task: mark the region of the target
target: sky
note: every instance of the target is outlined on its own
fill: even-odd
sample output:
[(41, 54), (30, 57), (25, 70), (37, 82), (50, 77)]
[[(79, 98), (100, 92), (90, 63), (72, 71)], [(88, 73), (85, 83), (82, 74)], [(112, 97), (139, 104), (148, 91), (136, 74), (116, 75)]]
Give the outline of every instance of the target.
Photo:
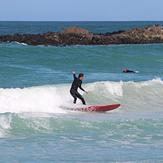
[(163, 20), (163, 0), (0, 0), (0, 21), (145, 21), (143, 20), (149, 21), (153, 20), (154, 21), (159, 21)]

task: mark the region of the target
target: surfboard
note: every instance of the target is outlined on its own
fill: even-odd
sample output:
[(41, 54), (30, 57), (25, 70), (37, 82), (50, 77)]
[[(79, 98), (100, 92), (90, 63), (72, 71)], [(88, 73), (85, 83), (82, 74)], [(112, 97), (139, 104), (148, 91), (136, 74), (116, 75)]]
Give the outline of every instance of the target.
[(120, 107), (120, 104), (113, 104), (109, 105), (104, 105), (92, 106), (94, 105), (90, 106), (83, 106), (85, 105), (81, 106), (73, 107), (68, 107), (68, 110), (78, 111), (87, 112), (105, 112), (110, 111), (116, 109)]

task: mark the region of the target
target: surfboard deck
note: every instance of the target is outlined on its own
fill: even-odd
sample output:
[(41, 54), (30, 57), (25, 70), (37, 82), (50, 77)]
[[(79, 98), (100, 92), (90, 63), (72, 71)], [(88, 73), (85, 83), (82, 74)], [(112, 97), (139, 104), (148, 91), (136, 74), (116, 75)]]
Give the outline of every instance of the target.
[(68, 110), (76, 111), (89, 112), (105, 112), (110, 111), (116, 109), (120, 107), (120, 104), (112, 104), (110, 105), (104, 105), (92, 106), (94, 105), (90, 106), (83, 106), (85, 105), (78, 107), (80, 106), (76, 107), (69, 107)]

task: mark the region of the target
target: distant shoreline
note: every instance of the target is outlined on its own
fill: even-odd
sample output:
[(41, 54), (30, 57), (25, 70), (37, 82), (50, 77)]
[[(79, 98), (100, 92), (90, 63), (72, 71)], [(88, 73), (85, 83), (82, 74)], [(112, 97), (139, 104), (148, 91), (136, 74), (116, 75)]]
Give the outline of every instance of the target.
[(15, 42), (24, 43), (30, 45), (51, 45), (56, 46), (77, 45), (102, 45), (123, 44), (140, 44), (159, 43), (163, 43), (163, 27), (159, 25), (155, 24), (155, 25), (143, 27), (144, 28), (137, 28), (126, 30), (121, 30), (113, 32), (99, 33), (93, 33), (85, 29), (78, 27), (70, 27), (62, 31), (58, 32), (50, 32), (39, 34), (21, 34), (5, 35), (1, 35), (0, 38), (0, 42)]

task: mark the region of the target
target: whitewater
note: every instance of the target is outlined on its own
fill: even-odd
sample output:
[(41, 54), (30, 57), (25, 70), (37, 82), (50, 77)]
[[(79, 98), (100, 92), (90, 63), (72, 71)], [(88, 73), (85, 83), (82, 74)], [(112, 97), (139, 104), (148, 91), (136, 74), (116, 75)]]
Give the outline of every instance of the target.
[[(94, 105), (120, 103), (122, 107), (115, 111), (109, 112), (104, 115), (99, 113), (99, 120), (105, 120), (108, 118), (111, 120), (125, 120), (126, 118), (129, 120), (146, 119), (150, 119), (157, 120), (163, 116), (163, 112), (162, 108), (163, 104), (162, 98), (163, 90), (161, 89), (163, 86), (163, 82), (159, 79), (153, 79), (153, 80), (141, 82), (109, 82), (111, 81), (89, 83), (83, 86), (88, 90), (88, 94), (84, 94), (84, 98), (86, 99), (88, 105)], [(33, 87), (25, 88), (14, 88), (0, 89), (0, 116), (1, 128), (6, 129), (10, 128), (11, 118), (16, 114), (18, 117), (23, 115), (27, 115), (26, 120), (29, 118), (34, 116), (35, 118), (44, 117), (46, 122), (46, 117), (53, 117), (57, 116), (66, 117), (70, 115), (73, 116), (82, 114), (81, 119), (89, 121), (89, 114), (87, 115), (88, 117), (83, 116), (83, 113), (77, 113), (68, 109), (71, 103), (73, 108), (72, 99), (69, 93), (70, 84), (58, 84), (56, 85), (49, 85)], [(12, 113), (10, 119), (7, 115), (5, 120), (5, 113)], [(76, 106), (81, 106), (81, 102), (79, 99)], [(90, 120), (97, 121), (97, 117)], [(96, 115), (98, 113), (91, 113)]]
[[(149, 81), (135, 82), (131, 81), (127, 82), (114, 82), (108, 81), (88, 83), (83, 86), (90, 92), (83, 95), (89, 105), (96, 104), (103, 104), (120, 103), (121, 107), (117, 110), (104, 113), (94, 113), (71, 111), (65, 108), (73, 102), (69, 92), (70, 84), (64, 84), (37, 86), (25, 88), (14, 88), (0, 89), (0, 139), (1, 144), (8, 144), (4, 151), (0, 154), (2, 158), (5, 156), (5, 160), (11, 160), (6, 158), (6, 152), (13, 148), (7, 143), (13, 141), (13, 146), (16, 142), (18, 146), (16, 152), (13, 152), (18, 156), (13, 160), (15, 161), (27, 155), (29, 157), (42, 148), (43, 145), (47, 152), (48, 150), (48, 157), (54, 161), (61, 160), (63, 152), (69, 162), (73, 162), (69, 156), (69, 151), (75, 163), (79, 156), (82, 162), (94, 160), (94, 162), (115, 162), (119, 161), (130, 162), (137, 162), (141, 161), (150, 162), (154, 162), (157, 155), (157, 161), (161, 163), (163, 159), (162, 155), (163, 145), (162, 139), (163, 133), (163, 112), (162, 108), (163, 104), (162, 97), (163, 89), (162, 91), (163, 81), (159, 79), (154, 79)], [(23, 148), (28, 149), (28, 148), (34, 150), (27, 153), (20, 150), (23, 142)], [(92, 150), (93, 147), (95, 153), (99, 153), (102, 155), (93, 154), (93, 158), (89, 154)], [(76, 105), (81, 105), (80, 100)], [(74, 151), (74, 147), (78, 149), (78, 151)], [(41, 160), (35, 156), (35, 157), (36, 160)], [(86, 153), (81, 152), (85, 149)], [(69, 145), (68, 149), (64, 148)], [(149, 152), (150, 156), (146, 157)], [(53, 153), (55, 150), (55, 153), (53, 158)], [(127, 156), (129, 152), (131, 156)], [(32, 159), (27, 159), (33, 161), (33, 156)], [(50, 146), (45, 144), (50, 144)], [(40, 144), (45, 143), (44, 145)]]
[[(126, 109), (126, 113), (127, 112), (133, 111), (138, 112), (149, 111), (147, 112), (153, 111), (157, 112), (162, 110), (163, 101), (162, 100), (162, 96), (163, 90), (161, 89), (163, 85), (163, 81), (159, 79), (153, 79), (153, 80), (141, 82), (122, 82), (124, 81), (117, 82), (113, 82), (109, 81), (89, 83), (84, 85), (86, 89), (89, 93), (84, 95), (87, 101), (88, 105), (95, 105), (116, 103), (120, 103), (122, 106), (122, 110)], [(7, 89), (1, 88), (0, 91), (0, 112), (3, 113), (7, 112), (16, 113), (27, 112), (60, 113), (66, 113), (66, 111), (61, 108), (72, 103), (72, 98), (69, 92), (70, 84), (58, 84), (56, 85), (52, 85), (38, 86), (26, 88), (5, 88)], [(78, 99), (78, 104), (82, 103)]]

